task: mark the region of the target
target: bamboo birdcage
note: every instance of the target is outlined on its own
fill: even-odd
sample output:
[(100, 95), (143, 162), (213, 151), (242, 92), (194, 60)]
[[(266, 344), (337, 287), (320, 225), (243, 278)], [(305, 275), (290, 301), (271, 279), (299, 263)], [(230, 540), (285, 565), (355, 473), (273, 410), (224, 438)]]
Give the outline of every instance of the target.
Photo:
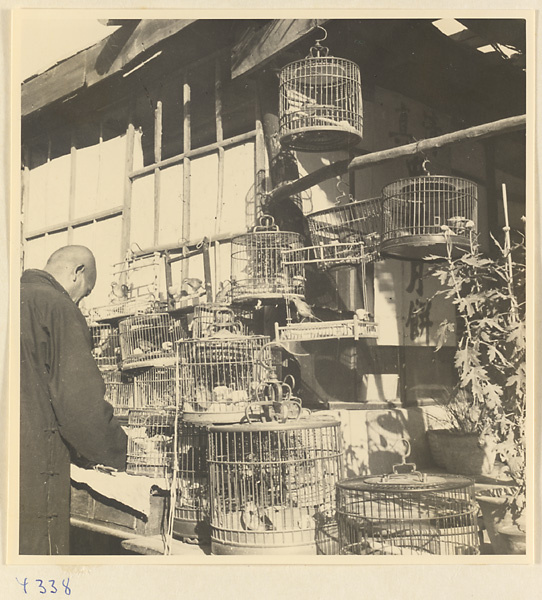
[(134, 315), (119, 322), (122, 363), (122, 367), (128, 369), (150, 366), (160, 366), (171, 364), (175, 361), (175, 343), (186, 336), (186, 328), (181, 320), (173, 317), (166, 313), (154, 313), (156, 314)]
[(335, 486), (342, 474), (342, 454), (339, 423), (333, 419), (310, 418), (284, 423), (258, 423), (209, 427), (208, 449), (212, 554), (316, 554), (322, 533), (335, 523)]
[(280, 140), (283, 145), (296, 150), (314, 152), (330, 151), (357, 145), (362, 140), (363, 128), (363, 118), (360, 68), (350, 60), (329, 56), (329, 49), (321, 45), (319, 39), (305, 58), (288, 64), (281, 70), (279, 84), (279, 132)]
[(126, 419), (130, 410), (135, 408), (134, 389), (133, 378), (128, 373), (118, 370), (108, 370), (102, 371), (102, 375), (105, 385), (105, 392), (104, 399), (112, 405), (114, 414), (117, 418)]
[(171, 473), (173, 458), (173, 449), (176, 409), (165, 410), (153, 409), (131, 409), (128, 415), (128, 424), (126, 428), (128, 441), (127, 446), (127, 464), (126, 473), (133, 475), (144, 475), (152, 477), (166, 477)]
[(118, 327), (108, 324), (91, 323), (89, 326), (92, 338), (92, 353), (97, 365), (102, 371), (110, 369), (112, 370), (116, 369), (120, 361), (120, 348)]
[(113, 265), (113, 279), (109, 296), (110, 300), (109, 304), (91, 309), (90, 314), (94, 320), (117, 319), (131, 315), (155, 312), (165, 308), (167, 304), (167, 296), (165, 287), (165, 258), (157, 252), (150, 255), (138, 257), (131, 255), (122, 262)]
[(177, 483), (173, 527), (174, 533), (185, 540), (207, 542), (209, 538), (209, 501), (207, 451), (207, 430), (205, 426), (183, 422), (179, 430), (178, 449)]
[(239, 422), (244, 416), (247, 404), (253, 400), (256, 388), (263, 378), (263, 369), (260, 360), (265, 351), (264, 347), (271, 340), (266, 336), (242, 336), (226, 332), (211, 338), (185, 340), (179, 341), (179, 382), (185, 420), (195, 422), (218, 423), (222, 422), (231, 423)]
[(337, 484), (337, 510), (339, 533), (340, 554), (371, 555), (408, 555), (412, 556), (443, 555), (473, 555), (479, 553), (479, 547), (476, 503), (474, 499), (474, 481), (458, 475), (426, 475), (416, 472), (379, 476), (364, 476), (342, 481)]
[(252, 232), (233, 238), (232, 243), (231, 268), (231, 285), (232, 301), (239, 302), (258, 300), (274, 300), (293, 295), (303, 296), (305, 288), (304, 268), (302, 263), (284, 265), (282, 252), (286, 250), (296, 252), (301, 250), (303, 246), (301, 235), (295, 232), (279, 231), (271, 216), (265, 216), (260, 219), (260, 225), (254, 227)]
[(382, 223), (381, 219), (382, 209), (381, 198), (371, 198), (357, 201), (353, 201), (307, 215), (307, 219), (314, 247), (313, 252), (316, 257), (323, 255), (322, 266), (328, 268), (349, 260), (353, 262), (369, 261), (376, 259), (381, 237)]
[[(151, 367), (135, 371), (133, 376), (134, 384), (134, 401), (137, 408), (155, 409), (168, 408), (174, 408), (176, 404), (176, 365), (167, 365), (163, 366)], [(178, 401), (182, 404), (182, 398)]]
[[(382, 255), (398, 258), (414, 260), (423, 260), (435, 256), (444, 258), (447, 254), (447, 238), (451, 242), (454, 250), (469, 249), (477, 229), (477, 184), (458, 177), (425, 175), (397, 181), (384, 187), (382, 194), (383, 224), (381, 250)], [(445, 236), (445, 231), (449, 232), (449, 236)]]

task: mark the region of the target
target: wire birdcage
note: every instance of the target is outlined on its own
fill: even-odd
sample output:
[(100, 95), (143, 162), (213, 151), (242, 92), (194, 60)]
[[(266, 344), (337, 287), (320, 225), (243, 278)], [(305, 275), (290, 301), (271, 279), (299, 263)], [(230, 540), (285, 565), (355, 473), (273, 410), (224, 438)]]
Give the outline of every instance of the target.
[(126, 419), (128, 416), (129, 410), (135, 408), (134, 390), (133, 377), (128, 373), (117, 370), (104, 370), (102, 375), (105, 385), (105, 394), (104, 399), (112, 405), (114, 414), (117, 418)]
[(244, 417), (247, 404), (253, 400), (257, 385), (262, 381), (264, 374), (260, 360), (266, 352), (265, 346), (271, 339), (266, 336), (242, 336), (226, 332), (211, 338), (184, 340), (179, 342), (180, 395), (182, 399), (185, 420), (212, 423), (237, 423)]
[(248, 335), (252, 331), (251, 323), (253, 316), (253, 311), (243, 307), (231, 306), (225, 304), (213, 303), (202, 303), (194, 307), (193, 317), (191, 326), (193, 338), (198, 338), (211, 337), (221, 331), (228, 331), (243, 335)]
[(153, 254), (139, 257), (129, 256), (123, 262), (113, 265), (113, 279), (109, 296), (109, 304), (91, 309), (90, 314), (94, 320), (116, 319), (132, 315), (159, 311), (167, 306), (167, 298), (165, 282), (165, 258), (157, 252)]
[(209, 499), (207, 453), (207, 430), (205, 426), (185, 422), (180, 426), (178, 442), (178, 464), (176, 498), (174, 510), (174, 533), (185, 540), (191, 540), (208, 541), (210, 533), (209, 528)]
[[(334, 266), (348, 259), (368, 262), (376, 258), (381, 237), (382, 223), (382, 203), (381, 198), (371, 198), (347, 203), (306, 215), (314, 248), (313, 252), (316, 258), (323, 256), (322, 265), (326, 267)], [(338, 255), (337, 260), (333, 260), (334, 254)]]
[(167, 313), (155, 313), (157, 314), (135, 315), (127, 318), (119, 322), (121, 352), (122, 358), (122, 367), (128, 369), (149, 366), (159, 366), (173, 363), (175, 359), (175, 343), (186, 336), (186, 328), (180, 319), (174, 318)]
[(287, 266), (283, 264), (282, 253), (285, 249), (293, 252), (295, 260), (295, 251), (300, 251), (303, 247), (302, 236), (296, 232), (279, 231), (271, 216), (265, 216), (260, 219), (260, 225), (255, 227), (252, 232), (233, 238), (232, 243), (231, 274), (231, 285), (232, 301), (239, 302), (254, 300), (279, 299), (289, 295), (304, 296), (305, 284), (304, 267), (302, 263), (296, 263)]
[(118, 328), (113, 325), (94, 323), (89, 324), (90, 333), (92, 336), (92, 355), (98, 366), (102, 371), (109, 369), (116, 369), (120, 361), (120, 355), (119, 332)]
[(342, 453), (339, 422), (329, 419), (311, 417), (306, 419), (284, 423), (258, 423), (209, 427), (208, 453), (210, 494), (211, 546), (213, 554), (317, 554), (317, 543), (323, 539), (319, 532), (327, 529), (335, 523), (335, 486), (342, 474)]
[(377, 476), (364, 476), (342, 481), (337, 484), (337, 512), (339, 531), (340, 554), (371, 555), (473, 555), (479, 553), (477, 514), (478, 509), (474, 497), (474, 481), (465, 477), (453, 475), (423, 475), (417, 472)]
[(447, 252), (446, 231), (450, 232), (450, 240), (455, 249), (468, 249), (477, 230), (477, 184), (457, 177), (425, 175), (397, 181), (384, 187), (382, 203), (383, 223), (381, 250), (383, 255), (399, 258), (415, 260), (423, 260), (433, 256), (445, 257)]
[(159, 409), (162, 408), (174, 408), (176, 404), (176, 365), (166, 365), (168, 366), (151, 367), (140, 370), (134, 371), (134, 401), (137, 408)]
[(321, 45), (319, 39), (305, 58), (288, 64), (281, 70), (279, 84), (279, 135), (282, 144), (296, 150), (320, 152), (340, 149), (356, 145), (361, 141), (363, 132), (363, 121), (361, 79), (359, 68), (355, 63), (345, 59), (329, 56), (329, 49)]
[(176, 410), (140, 409), (131, 409), (128, 415), (128, 424), (126, 428), (128, 441), (127, 446), (127, 464), (126, 473), (134, 475), (144, 475), (152, 477), (165, 477), (171, 472), (173, 457), (173, 450), (175, 415)]

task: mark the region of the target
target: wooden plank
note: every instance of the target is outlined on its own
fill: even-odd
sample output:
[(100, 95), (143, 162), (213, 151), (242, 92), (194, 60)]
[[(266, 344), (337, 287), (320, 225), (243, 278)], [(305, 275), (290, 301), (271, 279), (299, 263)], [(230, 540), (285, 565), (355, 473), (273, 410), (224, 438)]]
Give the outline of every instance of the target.
[(144, 176), (154, 171), (155, 168), (164, 168), (176, 165), (181, 163), (186, 159), (190, 159), (209, 154), (216, 151), (220, 148), (225, 148), (251, 140), (255, 137), (255, 131), (250, 131), (223, 140), (220, 142), (216, 142), (194, 149), (189, 150), (178, 155), (162, 160), (156, 164), (152, 164), (132, 172), (129, 176), (133, 179)]
[[(159, 244), (160, 212), (161, 182), (160, 180), (161, 173), (159, 168), (155, 166), (154, 175), (154, 246)], [(162, 102), (158, 101), (155, 109), (154, 120), (154, 158), (155, 164), (160, 162), (162, 158)]]
[(317, 23), (321, 25), (330, 19), (282, 19), (272, 21), (263, 27), (253, 26), (232, 49), (231, 69), (232, 79), (245, 75), (264, 65), (281, 52), (312, 31)]
[[(191, 187), (190, 183), (191, 173), (191, 161), (189, 157), (185, 157), (183, 161), (183, 195), (182, 218), (181, 236), (183, 241), (188, 242), (190, 234), (190, 209), (190, 197)], [(191, 88), (185, 76), (183, 87), (183, 150), (185, 154), (189, 152), (191, 148)], [(189, 271), (189, 266), (188, 261), (183, 261), (181, 265), (181, 279), (188, 277)]]
[(127, 129), (126, 136), (125, 174), (123, 201), (121, 245), (121, 255), (118, 259), (122, 261), (130, 246), (131, 224), (132, 181), (129, 175), (133, 168), (135, 131), (134, 125), (130, 122)]
[(193, 19), (146, 19), (140, 21), (131, 32), (125, 28), (121, 28), (91, 47), (57, 64), (45, 72), (26, 81), (22, 86), (21, 113), (23, 117), (55, 101), (71, 95), (83, 88), (90, 87), (124, 69), (141, 54), (150, 49), (163, 40), (176, 34), (196, 21)]
[[(142, 555), (163, 555), (165, 551), (165, 541), (162, 536), (157, 535), (153, 536), (143, 536), (133, 537), (129, 539), (125, 539), (121, 544), (124, 549)], [(171, 542), (171, 555), (201, 556), (210, 555), (210, 546), (200, 546), (196, 544), (189, 544), (173, 539)]]

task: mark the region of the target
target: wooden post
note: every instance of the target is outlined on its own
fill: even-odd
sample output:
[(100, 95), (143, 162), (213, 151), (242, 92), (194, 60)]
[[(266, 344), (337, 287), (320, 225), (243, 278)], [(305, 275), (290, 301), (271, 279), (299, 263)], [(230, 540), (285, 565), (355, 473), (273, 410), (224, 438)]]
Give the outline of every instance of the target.
[[(153, 239), (155, 248), (157, 247), (159, 242), (160, 216), (161, 174), (160, 168), (155, 168), (154, 173), (154, 235)], [(157, 164), (162, 158), (162, 102), (158, 100), (154, 114), (154, 160)]]
[[(191, 172), (190, 170), (191, 162), (190, 158), (185, 157), (183, 161), (183, 198), (182, 221), (182, 240), (186, 243), (190, 240), (190, 182)], [(188, 152), (191, 148), (191, 89), (185, 78), (183, 86), (183, 152)], [(181, 263), (181, 280), (188, 277), (189, 271), (188, 260)]]
[[(220, 58), (217, 58), (215, 65), (215, 110), (216, 132), (216, 141), (219, 143), (223, 141), (222, 102), (222, 97), (221, 92), (222, 86)], [(215, 238), (220, 231), (223, 205), (224, 183), (224, 169), (225, 151), (223, 146), (218, 147), (218, 165), (217, 202), (215, 220)], [(218, 289), (218, 285), (221, 271), (220, 252), (219, 247), (215, 253), (215, 289)], [(209, 280), (207, 292), (208, 301), (212, 303), (212, 290), (210, 280)], [(207, 261), (209, 259), (207, 246)], [(209, 278), (210, 276), (210, 263), (209, 265)], [(204, 254), (204, 261), (206, 260)]]
[(122, 228), (121, 241), (121, 252), (119, 260), (123, 260), (130, 246), (131, 226), (131, 211), (132, 189), (132, 181), (130, 174), (133, 168), (135, 129), (131, 121), (127, 126), (126, 138), (125, 173), (125, 178), (123, 198)]
[(202, 248), (203, 252), (204, 274), (205, 282), (206, 298), (209, 303), (213, 301), (213, 293), (212, 280), (210, 259), (209, 246), (209, 242), (208, 238), (204, 238)]
[[(75, 209), (76, 179), (76, 173), (77, 153), (74, 134), (72, 133), (71, 139), (70, 158), (70, 187), (69, 194), (68, 217), (67, 242), (68, 245), (73, 244), (73, 227), (72, 223), (74, 219)], [(101, 125), (100, 126), (100, 145), (102, 140)]]

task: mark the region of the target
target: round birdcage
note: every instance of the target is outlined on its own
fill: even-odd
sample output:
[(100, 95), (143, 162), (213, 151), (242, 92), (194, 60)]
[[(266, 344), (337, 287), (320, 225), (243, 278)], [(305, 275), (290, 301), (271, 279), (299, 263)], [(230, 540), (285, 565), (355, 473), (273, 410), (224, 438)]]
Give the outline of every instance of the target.
[(473, 555), (479, 553), (477, 514), (478, 509), (474, 497), (474, 481), (466, 477), (454, 475), (424, 475), (415, 471), (381, 476), (364, 476), (341, 481), (337, 485), (337, 512), (339, 531), (340, 554), (369, 555)]
[(363, 121), (361, 79), (359, 68), (355, 63), (345, 59), (329, 56), (329, 48), (320, 45), (320, 39), (310, 50), (309, 55), (305, 58), (288, 64), (281, 70), (279, 84), (279, 130), (280, 140), (283, 145), (296, 150), (314, 152), (330, 151), (355, 146), (361, 141), (363, 132)]
[(173, 530), (176, 535), (186, 541), (208, 542), (210, 534), (209, 525), (209, 500), (207, 454), (207, 430), (205, 426), (184, 422), (180, 428), (178, 440), (178, 460), (177, 483)]
[(105, 392), (104, 399), (112, 405), (114, 414), (118, 418), (127, 419), (129, 410), (135, 408), (134, 391), (133, 377), (128, 373), (123, 372), (119, 370), (104, 370), (102, 375), (105, 385)]
[(335, 486), (342, 474), (342, 454), (339, 423), (334, 419), (310, 418), (282, 423), (255, 423), (239, 425), (213, 426), (209, 428), (208, 456), (210, 493), (211, 549), (213, 554), (314, 554), (327, 542), (326, 537), (335, 524)]
[(251, 333), (251, 323), (253, 316), (253, 311), (240, 307), (217, 303), (202, 303), (195, 306), (191, 325), (192, 337), (197, 338), (211, 337), (219, 332), (229, 331), (233, 333), (244, 335)]
[(175, 342), (187, 336), (185, 328), (180, 320), (172, 317), (167, 313), (156, 313), (152, 314), (135, 315), (127, 318), (119, 322), (122, 362), (122, 367), (126, 369), (138, 368), (148, 366), (157, 366), (171, 364), (175, 361)]
[(116, 369), (120, 361), (119, 331), (117, 327), (109, 324), (90, 323), (89, 326), (92, 338), (92, 354), (97, 364), (102, 371), (109, 369), (113, 370)]
[(149, 367), (144, 369), (133, 371), (134, 389), (134, 400), (136, 408), (174, 408), (176, 404), (176, 365), (165, 365), (167, 366)]
[(226, 331), (211, 338), (184, 340), (179, 342), (179, 378), (180, 392), (183, 403), (184, 417), (186, 421), (205, 423), (235, 423), (244, 418), (246, 407), (254, 398), (256, 387), (262, 381), (264, 369), (260, 361), (267, 350), (263, 348), (271, 339), (266, 336), (239, 336)]
[(260, 219), (260, 225), (254, 227), (252, 232), (233, 238), (232, 243), (231, 274), (231, 285), (232, 301), (239, 302), (258, 300), (274, 300), (293, 295), (304, 296), (305, 280), (304, 267), (301, 262), (287, 265), (283, 264), (283, 251), (288, 251), (290, 255), (298, 252), (301, 259), (303, 244), (301, 235), (295, 232), (279, 231), (271, 216), (265, 216)]
[(152, 477), (166, 477), (171, 471), (172, 466), (175, 419), (176, 410), (140, 409), (129, 410), (127, 432), (127, 464), (126, 473), (133, 475), (144, 475)]
[(469, 249), (477, 229), (477, 203), (478, 191), (476, 183), (457, 177), (426, 175), (397, 181), (384, 187), (382, 202), (383, 224), (381, 248), (382, 255), (403, 259), (418, 260), (447, 256), (447, 243), (451, 244), (453, 255)]

